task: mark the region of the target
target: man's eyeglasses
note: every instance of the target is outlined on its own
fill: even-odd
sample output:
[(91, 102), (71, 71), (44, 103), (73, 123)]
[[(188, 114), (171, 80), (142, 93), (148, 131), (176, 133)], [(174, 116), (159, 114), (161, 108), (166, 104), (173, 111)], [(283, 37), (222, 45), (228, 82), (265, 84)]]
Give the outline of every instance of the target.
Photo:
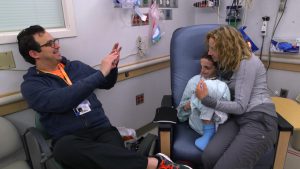
[(59, 44), (59, 39), (52, 39), (54, 40), (50, 40), (45, 43), (45, 44), (39, 46), (42, 47), (50, 47), (55, 48), (56, 45)]

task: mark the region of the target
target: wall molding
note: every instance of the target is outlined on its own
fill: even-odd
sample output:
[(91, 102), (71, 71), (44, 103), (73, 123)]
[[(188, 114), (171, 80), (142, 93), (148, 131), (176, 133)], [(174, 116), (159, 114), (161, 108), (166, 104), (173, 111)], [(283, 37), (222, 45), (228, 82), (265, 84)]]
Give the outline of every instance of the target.
[[(277, 62), (271, 62), (270, 65), (270, 67), (268, 68), (273, 69), (280, 70), (289, 71), (296, 72), (300, 72), (300, 65), (298, 64), (289, 63)], [(268, 63), (267, 61), (263, 61), (264, 64), (267, 68)]]
[(25, 100), (20, 100), (22, 101), (18, 101), (11, 103), (3, 105), (0, 106), (0, 116), (2, 116), (10, 114), (21, 111), (27, 109), (28, 109), (28, 105)]
[[(123, 65), (119, 67), (119, 72), (117, 82), (123, 81), (132, 78), (144, 75), (153, 72), (161, 70), (170, 67), (169, 56), (161, 56), (163, 57), (158, 57), (153, 59), (149, 59), (134, 63)], [(9, 114), (28, 109), (28, 106), (26, 102), (23, 98), (20, 92), (12, 92), (14, 93), (9, 93), (0, 95), (0, 116), (8, 115)]]
[[(300, 72), (300, 54), (279, 53), (273, 53), (275, 52), (271, 53), (271, 58), (270, 67), (268, 68), (272, 69), (288, 71), (296, 72)], [(267, 54), (263, 54), (262, 56), (262, 60), (265, 66), (267, 67), (269, 58)], [(260, 55), (256, 53), (256, 57)]]

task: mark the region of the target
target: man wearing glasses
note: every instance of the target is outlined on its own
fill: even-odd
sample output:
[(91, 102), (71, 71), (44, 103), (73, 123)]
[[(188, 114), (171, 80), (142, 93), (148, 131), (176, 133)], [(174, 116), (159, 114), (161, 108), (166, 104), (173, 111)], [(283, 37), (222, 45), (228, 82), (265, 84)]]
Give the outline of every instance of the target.
[(19, 50), (24, 59), (35, 66), (30, 68), (24, 76), (24, 81), (21, 85), (21, 91), (23, 96), (31, 108), (39, 113), (40, 117), (40, 121), (53, 140), (55, 159), (65, 167), (75, 169), (140, 169), (171, 168), (189, 169), (190, 167), (173, 163), (168, 157), (160, 153), (153, 157), (146, 157), (139, 155), (124, 148), (124, 144), (120, 135), (116, 128), (111, 125), (103, 110), (102, 105), (93, 92), (96, 89), (109, 89), (113, 87), (117, 80), (118, 70), (117, 66), (119, 61), (121, 48), (117, 42), (114, 46), (112, 50), (107, 56), (102, 59), (99, 70), (96, 70), (89, 66), (79, 61), (69, 61), (59, 53), (60, 46), (58, 40), (54, 38), (42, 27), (38, 25), (27, 27), (17, 35)]

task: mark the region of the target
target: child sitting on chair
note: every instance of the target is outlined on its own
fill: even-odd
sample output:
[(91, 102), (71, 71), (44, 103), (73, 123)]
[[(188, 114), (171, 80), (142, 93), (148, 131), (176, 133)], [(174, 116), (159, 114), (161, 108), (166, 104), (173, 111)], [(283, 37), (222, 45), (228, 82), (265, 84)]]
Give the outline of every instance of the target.
[(206, 83), (209, 90), (209, 96), (219, 99), (226, 100), (230, 100), (230, 94), (229, 89), (226, 83), (221, 81), (216, 78), (217, 67), (217, 63), (213, 61), (211, 55), (205, 55), (200, 59), (201, 71), (200, 75), (196, 75), (189, 80), (183, 93), (182, 98), (178, 107), (177, 108), (178, 113), (177, 114), (179, 121), (183, 122), (189, 119), (189, 124), (191, 128), (197, 132), (202, 135), (202, 136), (195, 140), (195, 144), (200, 150), (204, 150), (209, 141), (214, 134), (218, 125), (223, 123), (227, 120), (228, 116), (226, 113), (215, 110), (202, 105), (200, 100), (195, 96), (196, 87), (200, 80), (205, 80)]

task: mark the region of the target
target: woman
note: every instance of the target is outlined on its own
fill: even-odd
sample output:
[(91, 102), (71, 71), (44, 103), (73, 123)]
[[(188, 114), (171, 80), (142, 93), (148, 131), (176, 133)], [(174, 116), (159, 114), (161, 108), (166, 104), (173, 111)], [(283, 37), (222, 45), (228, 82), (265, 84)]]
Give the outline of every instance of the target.
[(217, 67), (217, 63), (213, 61), (212, 56), (205, 54), (207, 55), (202, 56), (200, 60), (201, 71), (200, 74), (193, 76), (188, 82), (185, 89), (183, 94), (179, 105), (177, 108), (177, 114), (179, 121), (183, 122), (188, 120), (190, 127), (201, 135), (201, 137), (197, 138), (195, 142), (196, 147), (203, 151), (210, 140), (214, 134), (216, 130), (216, 126), (225, 122), (228, 118), (227, 114), (210, 108), (202, 105), (198, 98), (195, 96), (195, 92), (197, 84), (199, 83), (200, 79), (204, 79), (207, 85), (210, 90), (210, 96), (218, 100), (220, 99), (225, 100), (230, 100), (230, 96), (229, 89), (226, 83), (216, 79)]
[(205, 169), (249, 169), (253, 168), (262, 155), (270, 148), (274, 145), (277, 137), (277, 117), (274, 104), (273, 104), (267, 89), (266, 71), (262, 63), (256, 55), (252, 54), (249, 47), (240, 34), (235, 28), (228, 26), (224, 26), (208, 33), (207, 38), (209, 50), (208, 54), (212, 55), (213, 59), (219, 63), (221, 71), (221, 78), (226, 80), (232, 95), (232, 101), (217, 100), (208, 95), (208, 90), (204, 81), (200, 81), (196, 89), (196, 96), (201, 100), (203, 105), (231, 114), (232, 116), (228, 121), (219, 127), (218, 131), (206, 147), (202, 157)]

